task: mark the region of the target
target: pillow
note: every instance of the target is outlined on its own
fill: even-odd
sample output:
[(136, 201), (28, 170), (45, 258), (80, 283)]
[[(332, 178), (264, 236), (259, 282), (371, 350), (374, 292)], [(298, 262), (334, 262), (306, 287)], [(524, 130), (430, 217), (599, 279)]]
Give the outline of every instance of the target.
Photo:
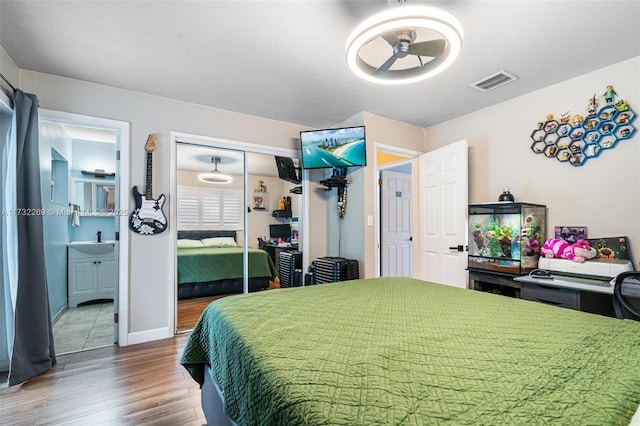
[(211, 238), (207, 238), (201, 240), (205, 247), (236, 247), (237, 245), (233, 237), (215, 237)]
[(201, 240), (183, 239), (178, 239), (177, 242), (177, 247), (180, 248), (203, 247), (204, 246), (203, 242)]

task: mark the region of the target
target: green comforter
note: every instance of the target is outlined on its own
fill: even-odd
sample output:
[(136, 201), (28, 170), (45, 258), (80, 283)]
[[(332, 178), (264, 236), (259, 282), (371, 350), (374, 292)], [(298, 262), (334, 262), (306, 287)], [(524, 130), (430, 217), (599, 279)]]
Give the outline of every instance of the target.
[(204, 364), (211, 364), (213, 378), (224, 390), (226, 414), (240, 425), (505, 425), (522, 424), (627, 425), (640, 402), (640, 322), (605, 317), (531, 302), (403, 278), (380, 278), (262, 292), (225, 298), (212, 303), (204, 312), (185, 347), (181, 362), (197, 382), (203, 383)]
[[(239, 278), (243, 277), (243, 247), (197, 247), (195, 248), (179, 248), (177, 258), (178, 284), (216, 281), (218, 280)], [(258, 249), (248, 248), (248, 274), (250, 278), (257, 277), (268, 277), (272, 279), (277, 275), (273, 262), (266, 252)]]

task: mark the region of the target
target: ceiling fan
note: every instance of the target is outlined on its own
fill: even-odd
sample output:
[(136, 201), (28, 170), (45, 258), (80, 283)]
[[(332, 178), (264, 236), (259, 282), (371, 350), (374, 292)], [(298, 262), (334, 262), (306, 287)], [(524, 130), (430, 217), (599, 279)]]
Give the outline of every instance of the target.
[(357, 26), (351, 34), (347, 42), (346, 53), (348, 64), (355, 74), (367, 80), (387, 84), (401, 84), (425, 79), (442, 71), (452, 63), (460, 52), (462, 47), (462, 27), (455, 17), (446, 11), (429, 6), (411, 5), (400, 5), (386, 10), (370, 17)]
[(214, 169), (207, 173), (202, 173), (198, 174), (198, 180), (207, 183), (222, 184), (226, 184), (232, 182), (233, 178), (231, 176), (224, 174), (218, 170), (218, 166), (221, 162), (221, 158), (217, 156), (211, 157), (211, 161), (214, 165)]
[(414, 43), (416, 38), (416, 32), (411, 29), (404, 28), (394, 31), (392, 30), (380, 35), (393, 49), (393, 54), (383, 64), (376, 68), (375, 72), (386, 71), (400, 58), (404, 58), (408, 55), (416, 55), (422, 67), (423, 65), (422, 56), (434, 58), (439, 56), (444, 52), (446, 45), (446, 39), (438, 39)]

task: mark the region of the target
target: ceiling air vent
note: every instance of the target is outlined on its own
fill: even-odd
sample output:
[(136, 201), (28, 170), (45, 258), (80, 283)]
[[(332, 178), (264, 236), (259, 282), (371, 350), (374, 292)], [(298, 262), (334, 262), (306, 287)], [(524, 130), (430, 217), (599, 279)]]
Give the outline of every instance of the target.
[(508, 83), (513, 81), (517, 79), (517, 77), (503, 70), (500, 71), (485, 78), (477, 82), (470, 85), (472, 87), (480, 91), (485, 92), (489, 91)]

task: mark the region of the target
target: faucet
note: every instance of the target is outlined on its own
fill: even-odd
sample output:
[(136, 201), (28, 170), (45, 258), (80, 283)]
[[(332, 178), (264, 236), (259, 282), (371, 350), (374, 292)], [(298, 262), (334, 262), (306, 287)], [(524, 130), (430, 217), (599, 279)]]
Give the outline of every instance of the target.
[(100, 243), (102, 239), (102, 235), (101, 231), (98, 231), (97, 234), (97, 242)]

